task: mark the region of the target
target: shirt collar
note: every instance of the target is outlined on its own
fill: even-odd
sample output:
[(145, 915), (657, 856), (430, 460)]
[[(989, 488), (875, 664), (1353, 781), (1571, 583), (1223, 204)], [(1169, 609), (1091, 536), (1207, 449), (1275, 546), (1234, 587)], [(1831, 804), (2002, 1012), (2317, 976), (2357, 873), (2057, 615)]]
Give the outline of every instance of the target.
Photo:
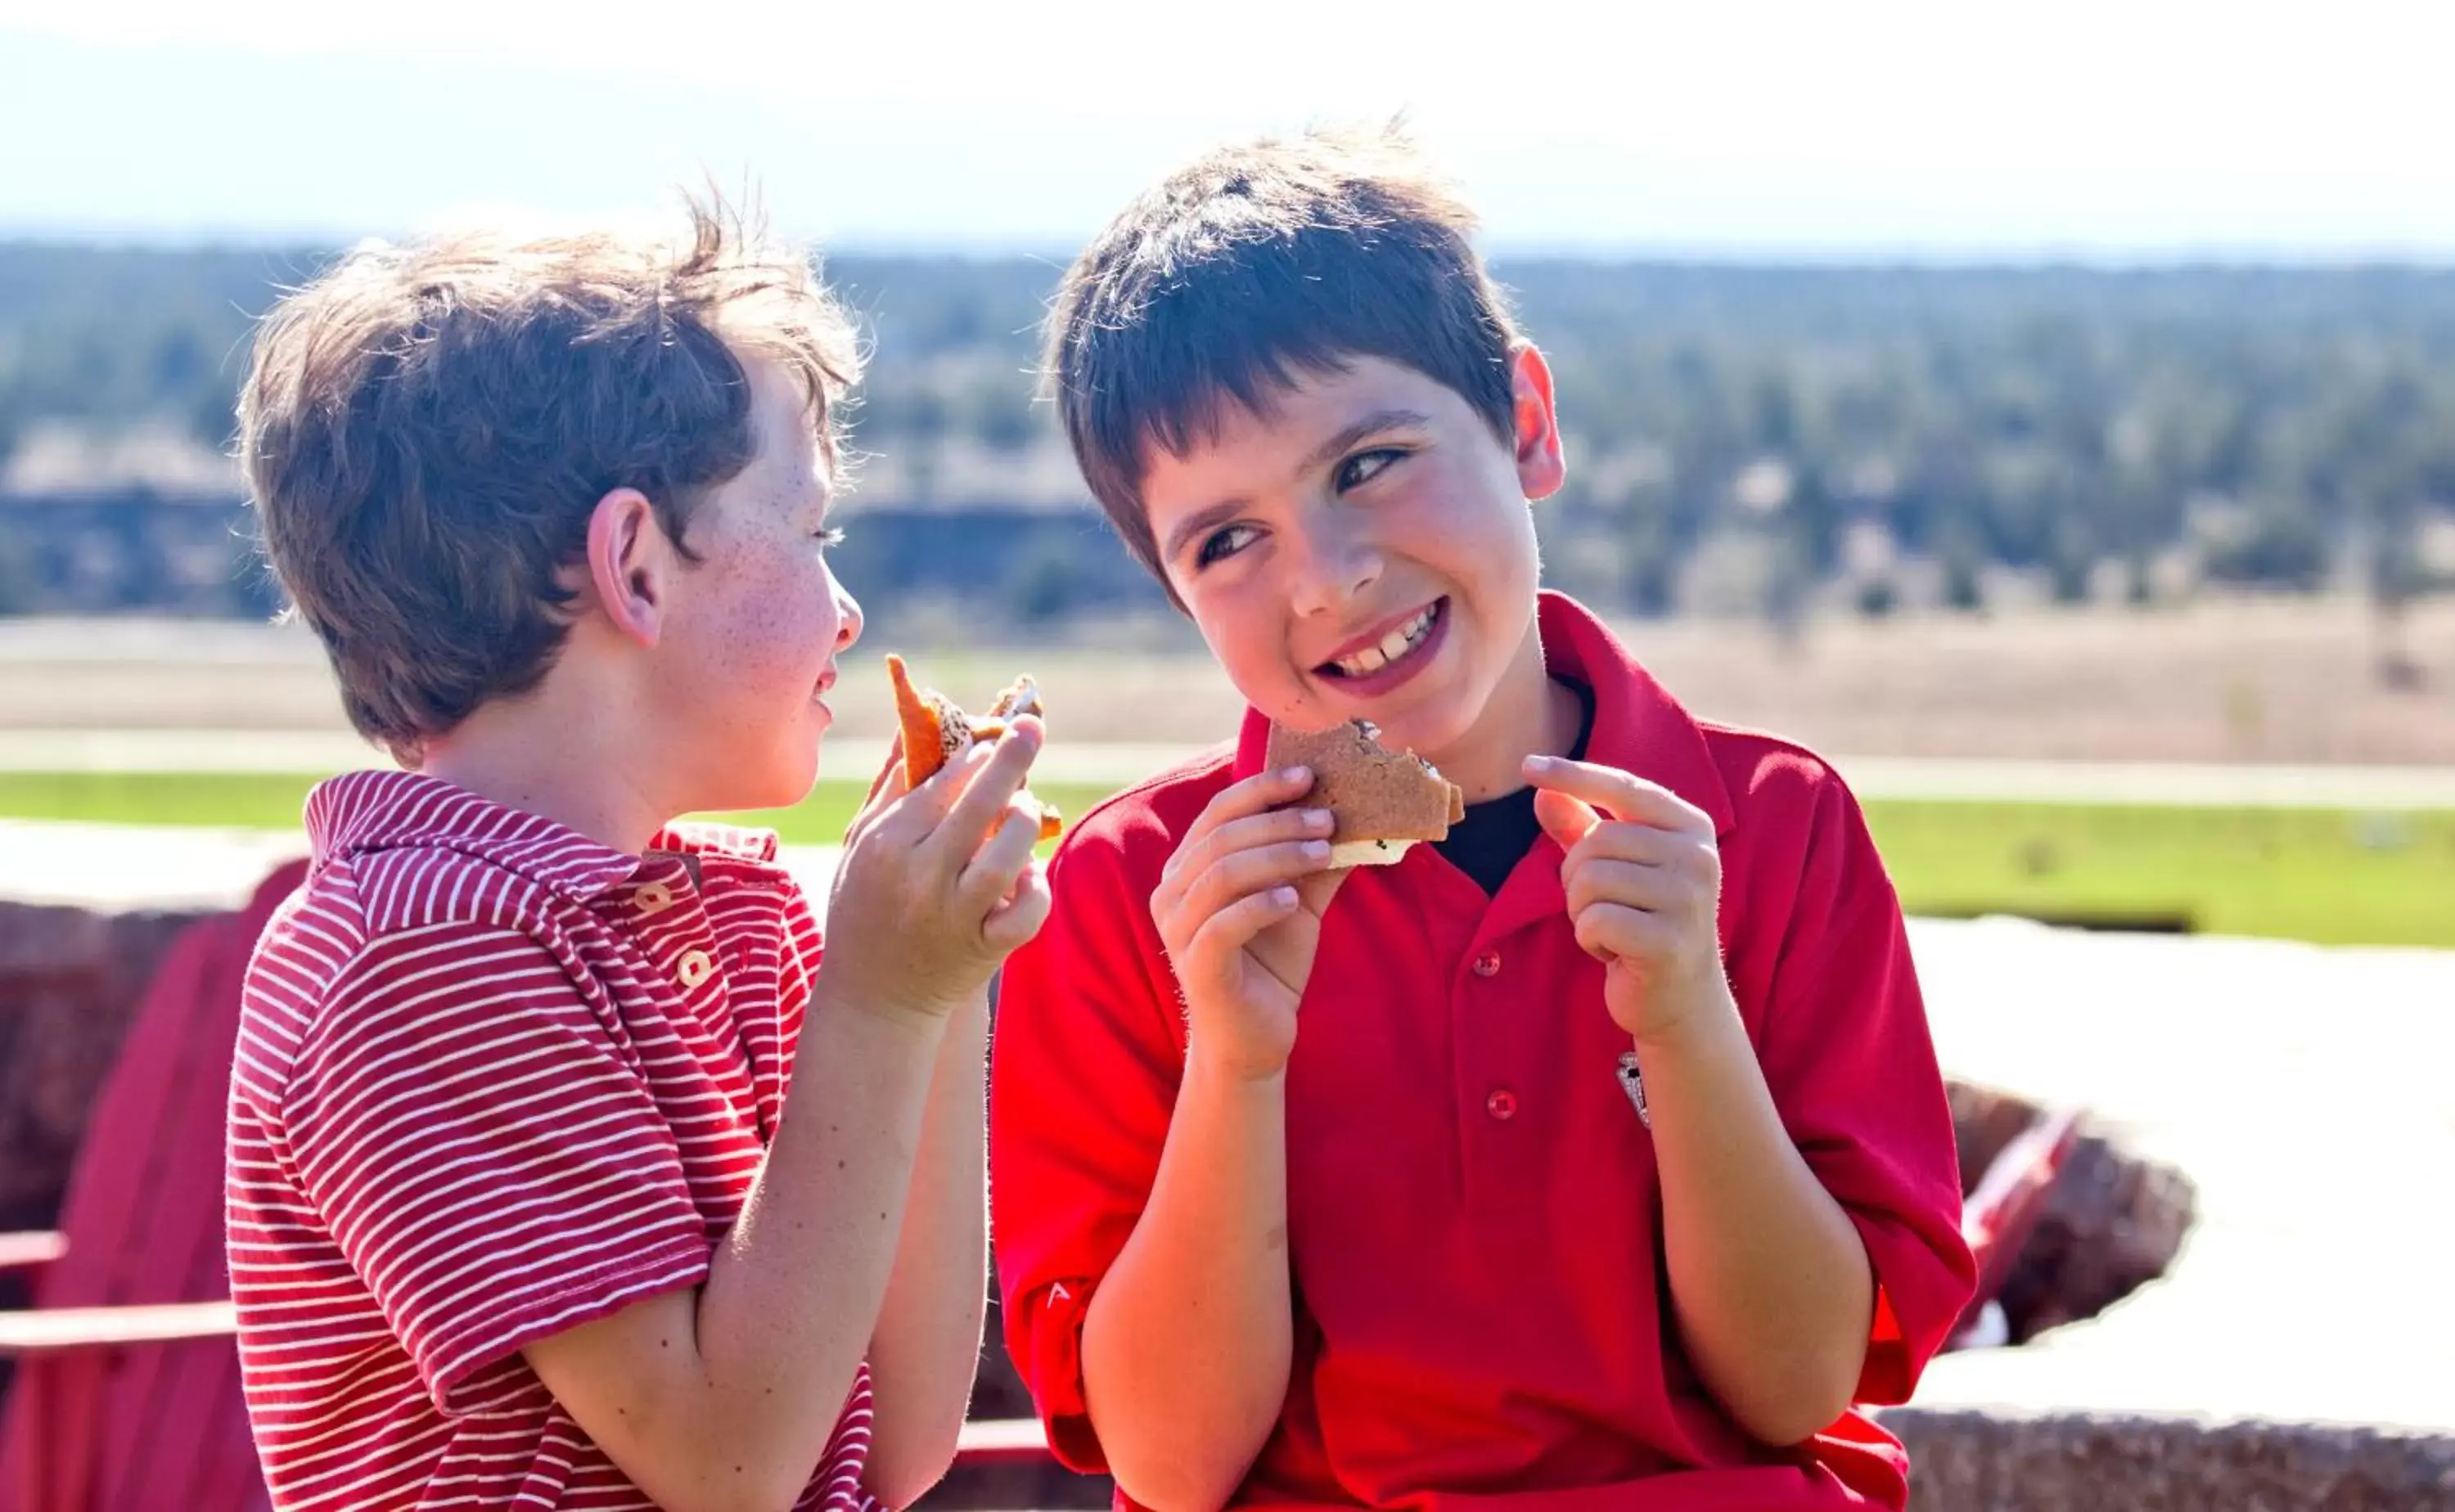
[[(1672, 791), (1712, 817), (1717, 835), (1729, 832), (1735, 821), (1732, 800), (1699, 726), (1681, 705), (1636, 660), (1598, 618), (1567, 595), (1545, 590), (1538, 597), (1538, 627), (1547, 673), (1585, 683), (1594, 694), (1595, 709), (1586, 759), (1643, 777)], [(1262, 771), (1269, 729), (1268, 717), (1248, 706), (1240, 732), (1233, 776), (1240, 780)]]
[[(308, 798), (305, 819), (317, 870), (335, 859), (403, 848), (440, 849), (497, 865), (584, 904), (632, 877), (643, 857), (606, 846), (553, 819), (488, 800), (443, 779), (404, 771), (365, 771), (319, 783)], [(665, 827), (651, 840), (648, 851), (699, 858), (718, 858), (772, 869), (778, 845), (771, 832), (695, 824)]]

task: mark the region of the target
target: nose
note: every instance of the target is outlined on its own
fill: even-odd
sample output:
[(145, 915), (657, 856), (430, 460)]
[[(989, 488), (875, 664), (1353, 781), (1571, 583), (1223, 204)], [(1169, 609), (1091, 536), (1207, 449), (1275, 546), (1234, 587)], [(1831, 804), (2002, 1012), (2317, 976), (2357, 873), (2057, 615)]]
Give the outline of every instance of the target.
[(1301, 615), (1338, 613), (1377, 580), (1383, 570), (1382, 555), (1353, 511), (1326, 506), (1309, 512), (1286, 528), (1282, 545), (1291, 560), (1291, 606)]
[(862, 612), (857, 599), (829, 573), (829, 587), (840, 618), (834, 644), (839, 653), (852, 646), (859, 638), (864, 624)]

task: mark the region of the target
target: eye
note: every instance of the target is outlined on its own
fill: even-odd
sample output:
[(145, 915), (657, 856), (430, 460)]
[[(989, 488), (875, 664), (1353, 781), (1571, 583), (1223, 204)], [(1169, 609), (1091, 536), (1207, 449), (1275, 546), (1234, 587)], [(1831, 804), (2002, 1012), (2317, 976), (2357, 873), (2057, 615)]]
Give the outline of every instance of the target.
[(1206, 567), (1244, 550), (1259, 533), (1252, 527), (1248, 525), (1232, 525), (1217, 531), (1205, 539), (1197, 552), (1196, 564), (1197, 569)]
[(1352, 454), (1340, 463), (1334, 476), (1334, 486), (1343, 493), (1361, 486), (1408, 454), (1405, 450), (1396, 448), (1376, 448)]
[(842, 527), (830, 526), (814, 533), (813, 538), (818, 541), (822, 550), (835, 548), (841, 544), (844, 537), (844, 531)]

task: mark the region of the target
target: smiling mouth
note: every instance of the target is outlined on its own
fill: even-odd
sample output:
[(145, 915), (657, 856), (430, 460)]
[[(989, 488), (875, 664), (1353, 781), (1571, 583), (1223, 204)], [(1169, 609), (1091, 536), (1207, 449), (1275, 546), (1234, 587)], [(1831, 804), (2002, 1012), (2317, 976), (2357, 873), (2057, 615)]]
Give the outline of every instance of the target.
[(1422, 646), (1445, 611), (1447, 599), (1436, 599), (1409, 621), (1389, 633), (1381, 641), (1359, 652), (1320, 665), (1315, 671), (1323, 676), (1334, 678), (1358, 678), (1371, 675), (1406, 659)]

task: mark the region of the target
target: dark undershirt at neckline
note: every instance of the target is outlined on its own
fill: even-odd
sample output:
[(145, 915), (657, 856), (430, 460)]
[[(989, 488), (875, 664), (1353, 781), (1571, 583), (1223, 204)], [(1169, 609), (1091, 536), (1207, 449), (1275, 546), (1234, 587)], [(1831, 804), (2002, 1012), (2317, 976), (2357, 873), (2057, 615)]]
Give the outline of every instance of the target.
[[(1466, 806), (1464, 819), (1451, 827), (1449, 837), (1433, 844), (1444, 857), (1473, 879), (1489, 897), (1495, 895), (1542, 833), (1534, 809), (1535, 789), (1528, 785), (1497, 798)], [(1595, 713), (1593, 692), (1585, 684), (1558, 677), (1559, 682), (1577, 696), (1580, 706), (1579, 731), (1568, 758), (1584, 760)]]

